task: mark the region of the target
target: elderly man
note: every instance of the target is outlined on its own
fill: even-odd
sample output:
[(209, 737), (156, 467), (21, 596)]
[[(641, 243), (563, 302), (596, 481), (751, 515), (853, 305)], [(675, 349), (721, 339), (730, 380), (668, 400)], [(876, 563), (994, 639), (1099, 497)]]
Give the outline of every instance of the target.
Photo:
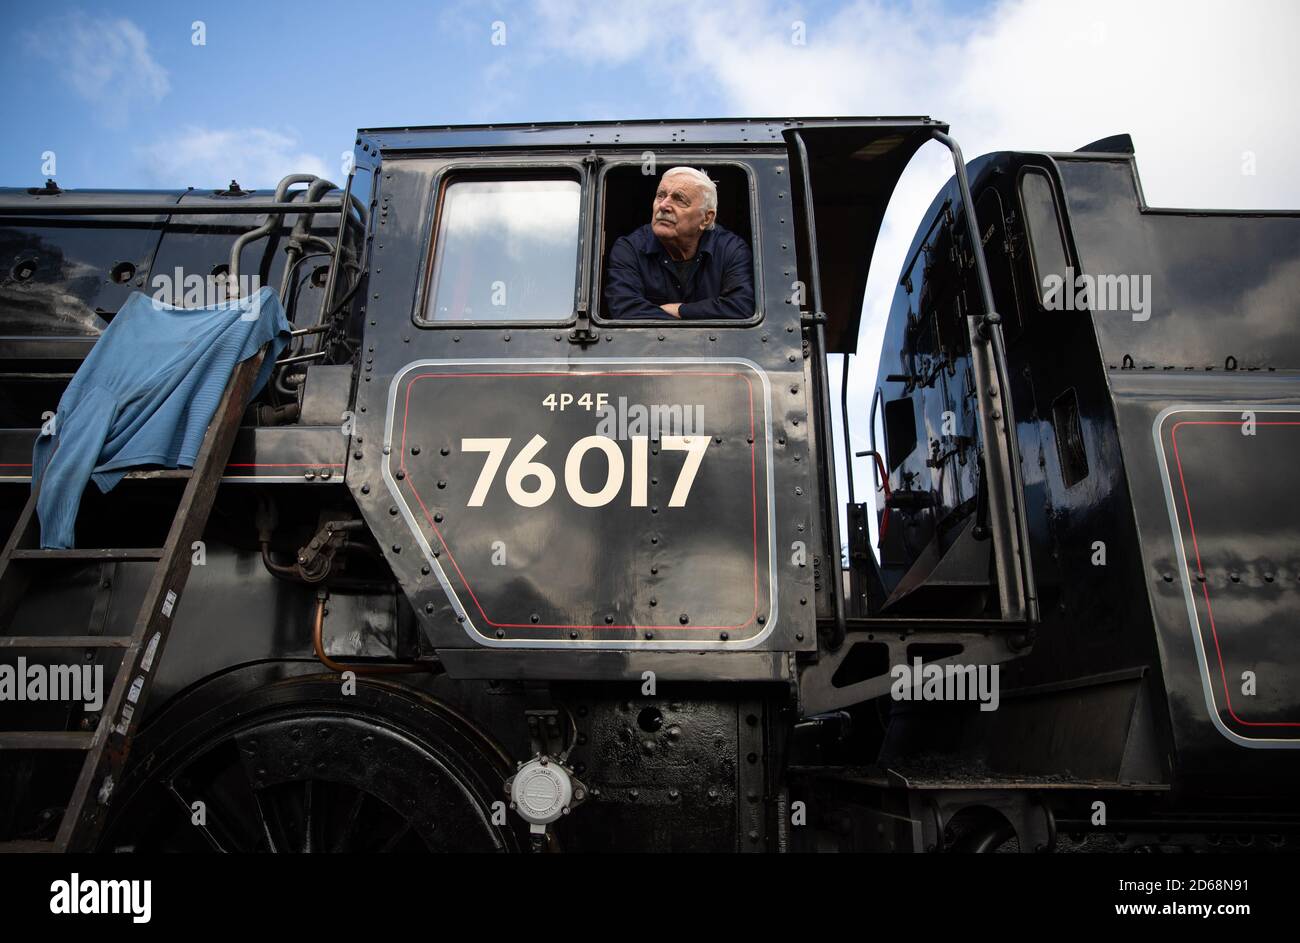
[(663, 174), (654, 200), (651, 222), (618, 239), (609, 253), (606, 298), (606, 316), (618, 319), (744, 319), (753, 315), (755, 307), (751, 251), (743, 239), (716, 224), (717, 188), (705, 173), (690, 167), (673, 167)]

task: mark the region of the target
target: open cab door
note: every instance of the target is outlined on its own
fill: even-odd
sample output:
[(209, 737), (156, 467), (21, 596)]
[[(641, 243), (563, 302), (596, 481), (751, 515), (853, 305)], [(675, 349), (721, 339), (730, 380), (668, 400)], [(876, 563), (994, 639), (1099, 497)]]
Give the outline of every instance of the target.
[[(964, 582), (980, 605), (948, 608), (934, 603), (918, 608), (906, 576), (889, 588), (867, 543), (866, 508), (850, 498), (850, 587), (846, 595), (842, 580), (831, 580), (829, 605), (819, 611), (819, 660), (801, 675), (801, 699), (805, 715), (836, 709), (886, 694), (891, 682), (890, 668), (920, 656), (927, 662), (995, 663), (1016, 656), (1032, 644), (1032, 627), (1038, 616), (1029, 554), (1019, 450), (1000, 315), (995, 305), (962, 154), (943, 124), (922, 118), (804, 122), (787, 129), (800, 264), (805, 330), (817, 415), (814, 429), (820, 466), (822, 525), (830, 546), (840, 547), (828, 355), (855, 353), (869, 264), (888, 202), (905, 167), (921, 145), (933, 139), (951, 149), (956, 173), (927, 230), (916, 237), (926, 253), (946, 239), (948, 266), (960, 284), (946, 346), (917, 384), (961, 376), (967, 387), (953, 396), (969, 405), (969, 431), (961, 439), (972, 457), (969, 492), (942, 539), (938, 534), (912, 579)], [(890, 488), (887, 476), (879, 523), (885, 528), (890, 512), (936, 502), (932, 490)], [(847, 406), (847, 381), (841, 389), (845, 457), (851, 462), (850, 421)], [(869, 455), (888, 477), (888, 458), (873, 447)], [(922, 330), (909, 306), (902, 331)]]

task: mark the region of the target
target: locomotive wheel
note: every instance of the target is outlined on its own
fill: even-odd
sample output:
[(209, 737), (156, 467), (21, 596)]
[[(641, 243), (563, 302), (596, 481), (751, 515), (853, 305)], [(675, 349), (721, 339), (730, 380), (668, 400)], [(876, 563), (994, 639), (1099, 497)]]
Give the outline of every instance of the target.
[(117, 795), (100, 850), (155, 852), (393, 852), (518, 850), (517, 837), (509, 827), (492, 824), (492, 802), (500, 800), (509, 762), (496, 747), (444, 704), (408, 687), (370, 680), (357, 682), (355, 694), (344, 696), (336, 675), (288, 679), (250, 691), (178, 724), (153, 724), (150, 732), (166, 727), (165, 735), (140, 737)]

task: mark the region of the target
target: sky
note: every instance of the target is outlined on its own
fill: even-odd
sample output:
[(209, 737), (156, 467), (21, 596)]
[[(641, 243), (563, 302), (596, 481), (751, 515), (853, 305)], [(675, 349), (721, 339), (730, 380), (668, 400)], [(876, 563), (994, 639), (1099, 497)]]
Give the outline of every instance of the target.
[[(1, 186), (34, 186), (52, 174), (62, 187), (213, 188), (237, 179), (245, 188), (270, 186), (290, 171), (340, 177), (357, 128), (398, 125), (562, 120), (749, 116), (928, 115), (949, 122), (968, 159), (996, 149), (1069, 150), (1119, 132), (1132, 134), (1146, 197), (1153, 206), (1300, 208), (1299, 58), (1293, 48), (1300, 29), (1299, 0), (856, 0), (810, 3), (727, 0), (370, 3), (191, 0), (103, 4), (46, 1), (36, 7), (5, 3), (0, 13)], [(928, 143), (911, 163), (891, 202), (870, 272), (859, 349), (850, 369), (854, 449), (867, 448), (866, 414), (893, 284), (921, 214), (952, 171), (945, 149)]]

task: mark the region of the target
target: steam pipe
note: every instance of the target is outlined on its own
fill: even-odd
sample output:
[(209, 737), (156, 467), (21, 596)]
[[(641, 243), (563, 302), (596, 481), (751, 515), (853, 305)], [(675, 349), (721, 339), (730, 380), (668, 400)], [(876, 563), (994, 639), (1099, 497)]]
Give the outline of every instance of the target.
[[(242, 249), (253, 240), (269, 233), (283, 218), (283, 214), (273, 215), (268, 213), (267, 219), (258, 227), (238, 237), (232, 245), (228, 269), (228, 277), (231, 293), (237, 292), (239, 264)], [(275, 204), (282, 204), (286, 202), (289, 187), (296, 183), (304, 183), (319, 179), (313, 174), (290, 174), (280, 180), (275, 191)]]

